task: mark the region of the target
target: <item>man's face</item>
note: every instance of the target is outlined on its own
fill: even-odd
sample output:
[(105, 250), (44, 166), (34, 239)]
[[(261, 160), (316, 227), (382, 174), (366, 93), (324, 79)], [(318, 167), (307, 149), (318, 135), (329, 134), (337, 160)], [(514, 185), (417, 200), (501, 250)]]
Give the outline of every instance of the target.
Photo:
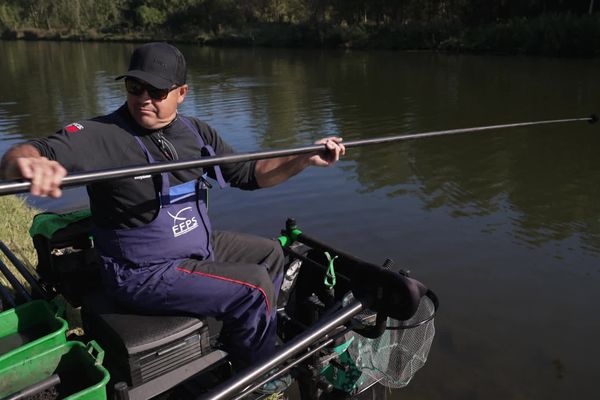
[(188, 89), (188, 85), (183, 85), (170, 90), (161, 92), (160, 90), (154, 88), (145, 82), (131, 78), (127, 78), (126, 82), (127, 92), (127, 103), (130, 114), (139, 125), (147, 129), (159, 129), (169, 124), (176, 116), (178, 106), (182, 103), (187, 93)]

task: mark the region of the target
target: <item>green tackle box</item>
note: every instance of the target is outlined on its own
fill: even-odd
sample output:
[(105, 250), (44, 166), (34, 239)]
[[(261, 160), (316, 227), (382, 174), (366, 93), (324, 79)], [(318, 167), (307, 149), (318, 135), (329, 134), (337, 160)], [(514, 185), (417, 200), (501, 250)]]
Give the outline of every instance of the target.
[(43, 300), (35, 300), (0, 313), (0, 369), (4, 369), (15, 362), (28, 359), (46, 350), (65, 343), (66, 341), (67, 322), (59, 316), (62, 312), (56, 309), (53, 304)]
[(35, 356), (17, 361), (10, 365), (4, 365), (0, 370), (0, 399), (30, 389), (34, 385), (54, 379), (60, 379), (52, 385), (36, 392), (36, 396), (46, 396), (42, 398), (58, 398), (68, 400), (107, 400), (106, 387), (110, 377), (107, 370), (101, 365), (104, 357), (104, 352), (95, 341), (91, 341), (87, 346), (78, 341), (70, 341), (56, 347), (47, 349)]

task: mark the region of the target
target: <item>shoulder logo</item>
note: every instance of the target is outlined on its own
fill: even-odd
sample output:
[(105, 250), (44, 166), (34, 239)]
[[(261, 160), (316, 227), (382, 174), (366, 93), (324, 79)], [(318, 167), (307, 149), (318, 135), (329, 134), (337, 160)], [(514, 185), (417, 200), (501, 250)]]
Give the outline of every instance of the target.
[(81, 124), (77, 123), (71, 123), (64, 128), (66, 132), (72, 133), (77, 132), (84, 129), (84, 128)]

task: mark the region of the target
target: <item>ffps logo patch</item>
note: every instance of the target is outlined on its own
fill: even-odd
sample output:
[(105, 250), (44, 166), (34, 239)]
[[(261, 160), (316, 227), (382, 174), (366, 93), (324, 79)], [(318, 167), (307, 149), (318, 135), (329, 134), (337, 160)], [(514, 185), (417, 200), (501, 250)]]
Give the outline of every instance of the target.
[(189, 217), (181, 215), (185, 212), (191, 212), (192, 208), (191, 207), (187, 207), (182, 209), (174, 215), (169, 212), (168, 213), (173, 219), (173, 224), (172, 228), (173, 236), (176, 237), (183, 235), (195, 229), (199, 226), (198, 222), (194, 216)]

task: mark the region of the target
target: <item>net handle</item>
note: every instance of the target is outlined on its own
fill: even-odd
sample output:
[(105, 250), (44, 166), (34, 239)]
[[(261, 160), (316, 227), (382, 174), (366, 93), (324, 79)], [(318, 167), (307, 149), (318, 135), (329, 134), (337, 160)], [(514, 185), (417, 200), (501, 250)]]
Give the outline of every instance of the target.
[(418, 327), (423, 325), (434, 319), (435, 316), (439, 307), (439, 300), (436, 294), (432, 290), (428, 289), (424, 297), (428, 298), (432, 302), (434, 307), (433, 311), (430, 316), (422, 320), (408, 325), (396, 326), (386, 326), (384, 330), (390, 330), (394, 331), (410, 329)]
[(364, 337), (371, 339), (375, 339), (380, 337), (387, 329), (386, 323), (388, 317), (381, 313), (377, 313), (376, 318), (376, 323), (372, 326), (362, 328), (358, 329), (353, 329), (356, 333)]

